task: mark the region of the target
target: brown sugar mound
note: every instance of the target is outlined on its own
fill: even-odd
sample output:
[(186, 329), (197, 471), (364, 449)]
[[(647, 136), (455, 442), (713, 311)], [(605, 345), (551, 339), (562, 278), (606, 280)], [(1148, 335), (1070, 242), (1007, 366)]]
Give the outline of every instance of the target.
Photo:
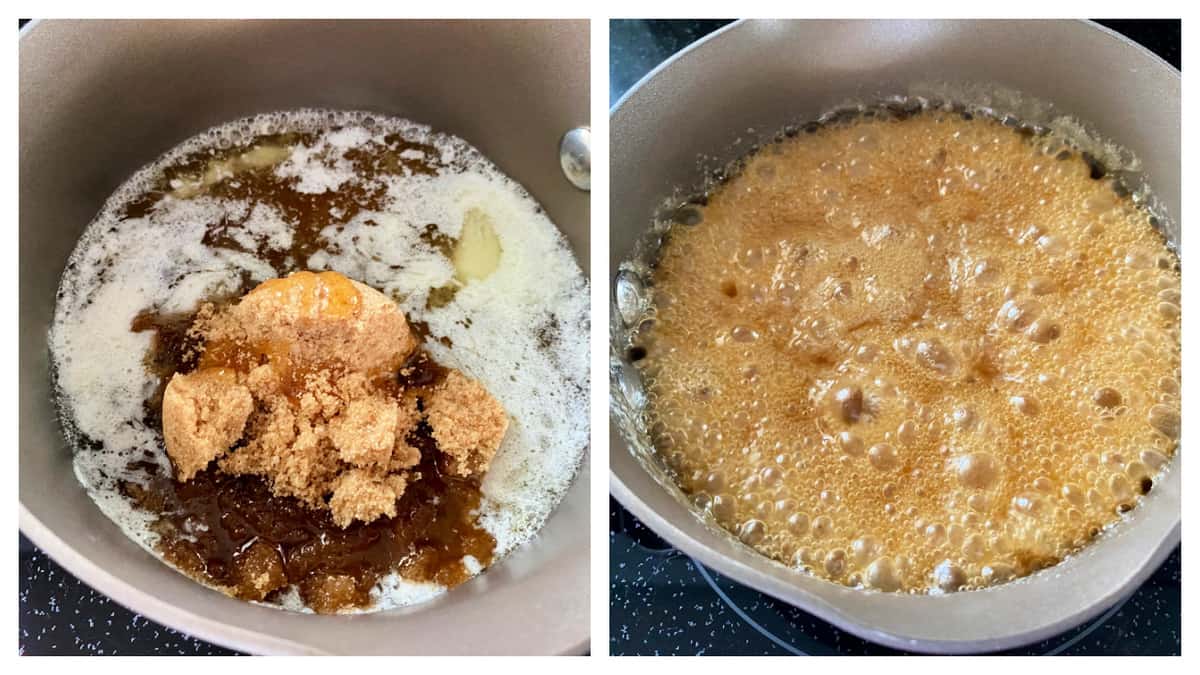
[(223, 369), (207, 369), (199, 372), (174, 375), (163, 396), (163, 432), (180, 480), (188, 480), (215, 458), (223, 453), (240, 438), (254, 407), (254, 402), (248, 389), (238, 383), (234, 374)]
[[(206, 305), (198, 314), (191, 331), (202, 340), (196, 372), (174, 375), (163, 396), (163, 435), (179, 481), (186, 482), (214, 460), (224, 473), (261, 475), (268, 479), (273, 495), (295, 497), (314, 509), (328, 509), (338, 526), (396, 516), (396, 502), (419, 475), (410, 471), (423, 457), (406, 439), (421, 424), (428, 423), (448, 473), (480, 478), (490, 464), (509, 422), (503, 409), (481, 384), (449, 369), (442, 382), (417, 392), (405, 390), (396, 376), (417, 347), (417, 340), (395, 303), (377, 291), (332, 272), (302, 272), (261, 284), (235, 305), (220, 310)], [(272, 586), (269, 570), (261, 580), (263, 589)]]
[(440, 450), (449, 457), (448, 468), (450, 472), (462, 476), (478, 476), (485, 472), (499, 447), (508, 426), (508, 419), (502, 407), (478, 382), (468, 378), (458, 371), (451, 371), (437, 389), (428, 408), (428, 420)]

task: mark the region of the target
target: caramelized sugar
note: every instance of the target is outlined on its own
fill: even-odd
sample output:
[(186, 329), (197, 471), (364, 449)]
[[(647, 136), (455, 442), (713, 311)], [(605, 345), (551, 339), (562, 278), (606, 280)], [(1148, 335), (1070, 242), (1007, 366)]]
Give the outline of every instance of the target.
[(1180, 279), (1177, 260), (1143, 211), (1088, 158), (989, 120), (932, 112), (901, 120), (864, 120), (830, 126), (763, 148), (704, 203), (689, 205), (668, 231), (654, 277), (653, 318), (635, 346), (650, 396), (650, 423), (656, 446), (696, 504), (760, 552), (842, 584), (887, 590), (950, 591), (998, 583), (1058, 562), (1135, 505), (1176, 450), (1180, 423)]

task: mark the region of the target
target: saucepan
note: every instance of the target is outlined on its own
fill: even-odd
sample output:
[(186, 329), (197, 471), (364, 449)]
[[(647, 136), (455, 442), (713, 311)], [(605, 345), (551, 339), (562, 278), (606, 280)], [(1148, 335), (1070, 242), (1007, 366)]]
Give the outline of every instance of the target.
[(1024, 579), (983, 590), (939, 595), (915, 595), (868, 592), (828, 583), (765, 558), (695, 515), (660, 467), (641, 421), (646, 395), (619, 342), (626, 320), (645, 299), (646, 280), (634, 269), (621, 270), (666, 199), (701, 185), (708, 171), (738, 157), (787, 126), (851, 103), (931, 93), (973, 99), (959, 101), (1025, 117), (1074, 117), (1100, 137), (1119, 144), (1141, 162), (1129, 180), (1151, 186), (1167, 238), (1180, 250), (1180, 73), (1143, 48), (1098, 25), (1080, 21), (929, 21), (742, 21), (726, 27), (671, 58), (632, 88), (611, 113), (611, 270), (614, 276), (610, 364), (611, 402), (611, 493), (634, 515), (684, 553), (731, 578), (787, 602), (860, 637), (898, 649), (938, 653), (980, 652), (1006, 649), (1050, 637), (1090, 619), (1132, 593), (1180, 542), (1180, 473), (1177, 460), (1146, 501), (1093, 544), (1058, 565)]
[(131, 541), (95, 506), (75, 478), (51, 398), (46, 335), (53, 313), (58, 279), (78, 237), (112, 191), (136, 170), (178, 143), (211, 126), (258, 113), (306, 107), (372, 111), (411, 119), (466, 139), (533, 195), (566, 236), (586, 274), (589, 257), (589, 197), (564, 176), (564, 168), (581, 169), (579, 161), (559, 161), (564, 133), (589, 124), (589, 30), (587, 21), (42, 21), (27, 26), (20, 37), (20, 530), (67, 570), (130, 609), (186, 633), (230, 647), (258, 653), (394, 654), (399, 653), (582, 653), (589, 645), (588, 475), (585, 467), (538, 537), (477, 578), (422, 606), (358, 616), (321, 616), (290, 613), (229, 599), (174, 572)]

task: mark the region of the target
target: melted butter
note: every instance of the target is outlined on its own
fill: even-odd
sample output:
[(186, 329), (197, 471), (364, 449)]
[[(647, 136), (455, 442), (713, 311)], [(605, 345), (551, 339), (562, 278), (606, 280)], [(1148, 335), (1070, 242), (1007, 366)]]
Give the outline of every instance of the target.
[(992, 585), (1057, 563), (1135, 505), (1176, 450), (1180, 430), (1179, 262), (1141, 211), (1083, 158), (986, 120), (930, 112), (905, 120), (865, 120), (829, 127), (763, 149), (686, 221), (671, 226), (654, 276), (654, 327), (638, 336), (656, 447), (697, 505), (756, 550), (836, 582), (885, 590), (948, 591)]
[(455, 269), (455, 279), (464, 284), (473, 280), (481, 280), (487, 278), (498, 268), (502, 252), (500, 242), (489, 215), (478, 209), (469, 209), (465, 215), (461, 235), (454, 246), (451, 258)]
[(239, 154), (224, 158), (215, 158), (207, 162), (200, 173), (177, 178), (174, 188), (171, 193), (175, 198), (186, 199), (191, 198), (203, 193), (213, 186), (240, 173), (273, 167), (287, 159), (291, 151), (289, 146), (271, 144), (259, 144)]

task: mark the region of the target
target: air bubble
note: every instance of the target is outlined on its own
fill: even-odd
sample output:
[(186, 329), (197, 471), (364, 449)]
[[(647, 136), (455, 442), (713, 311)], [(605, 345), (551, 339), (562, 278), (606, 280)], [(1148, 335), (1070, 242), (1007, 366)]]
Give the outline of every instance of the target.
[(716, 494), (711, 501), (711, 513), (721, 524), (728, 524), (732, 522), (736, 515), (736, 505), (734, 500), (730, 495), (724, 494)]
[(1040, 412), (1040, 406), (1036, 399), (1027, 394), (1022, 394), (1009, 397), (1010, 404), (1020, 413), (1031, 416), (1036, 415)]
[(626, 270), (620, 270), (617, 275), (615, 285), (615, 295), (618, 312), (626, 326), (634, 326), (644, 311), (646, 302), (644, 285), (641, 279), (636, 273)]
[(1150, 476), (1150, 472), (1147, 466), (1143, 463), (1139, 461), (1131, 461), (1125, 468), (1125, 473), (1133, 481), (1138, 482), (1143, 478)]
[(987, 285), (995, 283), (1002, 278), (1002, 269), (1000, 264), (995, 260), (985, 258), (977, 263), (973, 270), (973, 278), (976, 284)]
[(1045, 318), (1041, 318), (1034, 321), (1028, 328), (1026, 333), (1031, 341), (1040, 344), (1046, 344), (1058, 338), (1061, 334), (1061, 329), (1058, 323)]
[(891, 559), (882, 556), (869, 564), (866, 571), (864, 581), (868, 587), (883, 591), (895, 591), (900, 587), (900, 581), (895, 566)]
[(1146, 466), (1155, 471), (1159, 470), (1167, 463), (1168, 459), (1165, 455), (1155, 450), (1148, 450), (1141, 451), (1140, 459)]
[(1125, 265), (1133, 269), (1149, 269), (1155, 266), (1156, 260), (1154, 256), (1143, 251), (1129, 253), (1125, 256), (1124, 261)]
[(933, 569), (932, 578), (933, 585), (943, 592), (951, 592), (959, 590), (966, 582), (967, 578), (965, 572), (959, 567), (949, 560), (944, 560)]
[(846, 423), (854, 423), (858, 421), (864, 412), (864, 400), (862, 387), (848, 386), (839, 388), (834, 393), (835, 409), (841, 420)]
[(1061, 490), (1062, 497), (1077, 507), (1083, 507), (1086, 502), (1086, 498), (1083, 489), (1074, 484), (1065, 484)]
[(772, 487), (778, 484), (781, 479), (781, 471), (773, 467), (765, 467), (760, 473), (760, 484), (765, 487)]
[(924, 529), (924, 534), (930, 546), (938, 547), (946, 541), (946, 529), (942, 524), (928, 524)]
[(1121, 405), (1123, 398), (1120, 392), (1114, 388), (1110, 387), (1102, 387), (1094, 390), (1092, 398), (1096, 405), (1106, 409), (1114, 408)]
[(977, 420), (975, 414), (970, 408), (964, 407), (957, 407), (954, 411), (952, 415), (954, 423), (958, 428), (964, 430), (973, 428)]
[(998, 477), (999, 468), (994, 456), (988, 453), (978, 452), (960, 456), (955, 463), (956, 474), (959, 481), (963, 486), (974, 489), (986, 489), (992, 486)]
[(827, 574), (832, 577), (838, 577), (846, 570), (846, 553), (841, 549), (834, 549), (827, 554), (824, 561), (824, 568)]
[(743, 326), (736, 326), (731, 332), (731, 336), (735, 341), (743, 343), (749, 343), (758, 339), (759, 335), (756, 330)]
[(967, 499), (967, 504), (970, 509), (977, 512), (983, 512), (987, 510), (990, 504), (988, 497), (984, 494), (972, 494)]
[(848, 455), (857, 456), (862, 454), (864, 449), (864, 444), (861, 438), (849, 431), (843, 431), (838, 434), (838, 440), (840, 448)]
[(810, 525), (810, 519), (805, 513), (792, 513), (787, 519), (787, 524), (790, 531), (797, 535), (804, 535), (808, 533)]
[(1058, 256), (1063, 254), (1066, 250), (1067, 244), (1062, 238), (1055, 235), (1043, 235), (1037, 239), (1036, 245), (1045, 254), (1051, 256)]
[(752, 546), (759, 543), (765, 538), (767, 530), (765, 523), (756, 519), (751, 519), (742, 524), (739, 529), (739, 538), (748, 545)]
[(1178, 410), (1168, 405), (1159, 404), (1151, 407), (1148, 413), (1148, 421), (1151, 427), (1172, 441), (1179, 439), (1181, 425), (1180, 414)]
[(878, 542), (873, 538), (868, 536), (854, 540), (851, 545), (851, 551), (853, 558), (859, 566), (865, 565), (876, 556), (879, 548)]
[(1023, 330), (1033, 323), (1042, 310), (1040, 304), (1032, 300), (1019, 300), (1013, 299), (1005, 302), (1000, 309), (998, 316), (998, 322), (1012, 332)]
[(825, 538), (833, 534), (833, 521), (827, 516), (819, 516), (812, 522), (811, 529), (812, 535), (816, 538)]
[(1166, 319), (1171, 320), (1179, 318), (1181, 311), (1179, 305), (1171, 302), (1162, 302), (1158, 304), (1157, 309), (1159, 315)]
[(918, 363), (943, 375), (947, 375), (953, 372), (957, 366), (957, 361), (947, 348), (936, 337), (918, 342), (915, 351)]
[(896, 468), (899, 462), (895, 449), (889, 444), (881, 443), (872, 446), (868, 452), (869, 462), (877, 469), (883, 471), (889, 471)]
[(1012, 500), (1012, 506), (1015, 511), (1021, 514), (1031, 516), (1036, 516), (1042, 513), (1044, 506), (1044, 500), (1036, 493), (1027, 492), (1016, 495)]
[(1108, 486), (1109, 490), (1113, 497), (1119, 500), (1126, 500), (1132, 497), (1132, 486), (1128, 478), (1121, 474), (1115, 474), (1109, 478)]

